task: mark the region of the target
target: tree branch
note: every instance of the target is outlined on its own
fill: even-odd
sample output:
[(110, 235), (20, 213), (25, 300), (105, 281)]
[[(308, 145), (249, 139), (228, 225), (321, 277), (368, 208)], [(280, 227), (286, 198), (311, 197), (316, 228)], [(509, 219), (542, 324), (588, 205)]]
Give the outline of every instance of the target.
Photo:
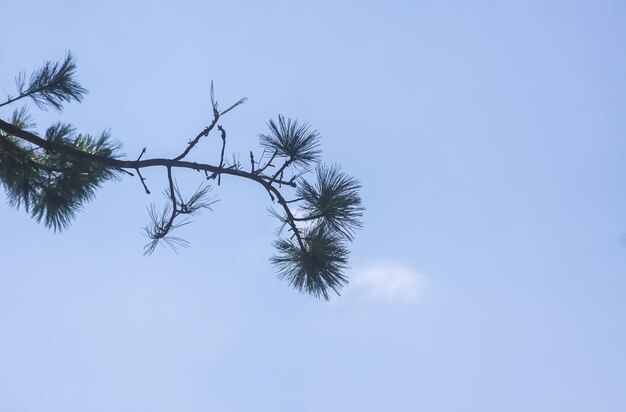
[(214, 127), (219, 119), (220, 115), (216, 110), (214, 113), (214, 118), (210, 125), (208, 126), (197, 135), (194, 140), (190, 141), (186, 149), (178, 156), (173, 159), (175, 160), (180, 160), (187, 156), (190, 151), (196, 146), (202, 137), (206, 137), (211, 131)]
[[(140, 169), (150, 167), (164, 167), (181, 168), (206, 171), (211, 173), (232, 175), (246, 178), (261, 183), (268, 183), (267, 180), (272, 180), (268, 176), (256, 174), (233, 168), (186, 161), (177, 159), (157, 158), (142, 160), (124, 160), (97, 155), (79, 150), (70, 146), (46, 140), (34, 134), (17, 127), (0, 119), (0, 130), (47, 150), (65, 154), (81, 159), (92, 161), (112, 168), (121, 169)], [(297, 187), (295, 182), (277, 182), (292, 187)]]
[[(221, 151), (220, 158), (219, 168), (223, 168), (224, 164), (224, 158), (226, 139), (226, 133), (222, 126), (218, 124), (218, 129), (221, 133), (222, 145)], [(221, 175), (219, 174), (217, 175), (218, 179), (218, 187), (221, 183)]]
[[(272, 166), (270, 167), (274, 167), (274, 165), (270, 162), (272, 162), (278, 153), (278, 152), (276, 149), (273, 154), (269, 160), (264, 166), (259, 169), (258, 169), (256, 173), (259, 174), (263, 173), (267, 167)], [(260, 162), (262, 159), (258, 161)], [(263, 157), (262, 155), (261, 157)]]
[[(161, 212), (151, 205), (148, 210), (150, 222), (144, 229), (150, 241), (144, 248), (144, 254), (151, 254), (159, 244), (167, 243), (176, 251), (177, 246), (188, 246), (188, 242), (170, 234), (176, 229), (189, 223), (191, 218), (203, 209), (209, 209), (213, 202), (207, 195), (212, 187), (203, 182), (190, 198), (184, 197), (173, 176), (176, 168), (203, 171), (207, 179), (215, 179), (220, 186), (222, 174), (243, 178), (258, 183), (282, 209), (272, 207), (271, 211), (281, 222), (280, 231), (287, 225), (291, 238), (280, 238), (274, 244), (279, 253), (270, 260), (279, 268), (279, 278), (286, 278), (294, 288), (328, 299), (328, 288), (338, 292), (348, 279), (342, 273), (346, 266), (348, 252), (344, 242), (352, 240), (352, 230), (359, 228), (361, 212), (358, 181), (343, 174), (334, 166), (329, 169), (317, 165), (319, 186), (313, 186), (300, 176), (310, 171), (309, 165), (319, 160), (319, 134), (308, 126), (279, 115), (278, 123), (269, 120), (270, 135), (259, 135), (263, 153), (256, 160), (253, 151), (249, 151), (250, 169), (246, 172), (234, 154), (232, 164), (225, 160), (226, 131), (218, 122), (224, 115), (245, 102), (245, 97), (220, 112), (211, 81), (210, 95), (213, 118), (175, 157), (144, 159), (145, 147), (135, 160), (122, 159), (119, 153), (120, 145), (112, 140), (108, 129), (97, 138), (87, 134), (77, 134), (71, 124), (58, 122), (49, 127), (41, 137), (30, 131), (34, 126), (24, 108), (15, 111), (11, 123), (0, 120), (0, 182), (7, 191), (10, 205), (19, 208), (23, 205), (34, 218), (57, 230), (67, 227), (83, 204), (93, 198), (94, 192), (105, 181), (119, 178), (122, 172), (134, 176), (129, 170), (135, 170), (146, 193), (151, 194), (140, 169), (163, 166), (167, 171), (166, 202)], [(75, 79), (75, 62), (69, 51), (63, 62), (48, 62), (26, 80), (24, 73), (17, 78), (18, 95), (0, 103), (0, 108), (27, 97), (31, 97), (40, 109), (52, 108), (61, 111), (65, 102), (80, 101), (87, 91)], [(217, 126), (222, 141), (218, 164), (190, 162), (185, 159), (201, 140), (212, 132)], [(296, 217), (291, 208), (300, 205), (310, 216)], [(294, 195), (282, 186), (297, 188)], [(302, 222), (320, 220), (313, 225)], [(278, 156), (280, 164), (272, 164)], [(266, 152), (270, 160), (265, 162)]]
[[(174, 196), (172, 187), (171, 168), (180, 168), (205, 171), (217, 175), (226, 174), (245, 178), (261, 184), (271, 196), (276, 198), (285, 211), (291, 228), (301, 248), (305, 250), (301, 235), (295, 223), (296, 219), (289, 208), (288, 203), (280, 192), (272, 183), (278, 183), (293, 187), (297, 186), (295, 182), (280, 181), (276, 180), (276, 176), (267, 176), (232, 168), (199, 163), (180, 160), (178, 158), (171, 159), (159, 158), (140, 160), (141, 156), (135, 161), (117, 159), (98, 155), (82, 151), (67, 145), (49, 141), (27, 131), (21, 129), (0, 119), (0, 129), (6, 133), (20, 138), (46, 150), (53, 151), (102, 164), (117, 169), (133, 169), (137, 170), (149, 167), (166, 167), (168, 171), (168, 179), (170, 183), (170, 196)], [(174, 198), (172, 216), (175, 217), (176, 207)], [(168, 226), (171, 226), (173, 219), (171, 218)]]
[(172, 227), (174, 221), (178, 213), (177, 209), (177, 205), (175, 189), (173, 180), (171, 167), (167, 167), (168, 182), (169, 186), (169, 191), (170, 199), (172, 203), (172, 212), (169, 220), (167, 224), (164, 229), (164, 235), (168, 234)]

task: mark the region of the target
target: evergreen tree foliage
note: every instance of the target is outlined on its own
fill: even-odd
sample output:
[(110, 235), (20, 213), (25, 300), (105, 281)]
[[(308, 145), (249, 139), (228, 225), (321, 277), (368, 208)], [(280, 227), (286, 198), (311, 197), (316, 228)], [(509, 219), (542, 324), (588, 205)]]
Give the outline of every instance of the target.
[[(320, 163), (320, 135), (308, 125), (282, 116), (268, 122), (269, 133), (259, 135), (259, 144), (263, 152), (257, 160), (250, 150), (250, 168), (244, 167), (235, 155), (232, 162), (225, 161), (226, 131), (218, 122), (221, 117), (244, 102), (245, 97), (220, 112), (211, 83), (213, 120), (192, 139), (182, 153), (169, 159), (143, 159), (145, 147), (137, 160), (123, 160), (120, 153), (121, 146), (106, 129), (97, 136), (77, 132), (71, 124), (58, 122), (48, 126), (42, 136), (36, 134), (36, 125), (28, 111), (28, 100), (41, 110), (51, 109), (61, 112), (65, 103), (81, 101), (87, 92), (76, 79), (76, 61), (69, 52), (60, 62), (48, 62), (28, 76), (21, 72), (16, 79), (17, 96), (8, 96), (0, 108), (20, 103), (8, 121), (0, 119), (0, 182), (6, 193), (9, 206), (26, 210), (36, 221), (55, 231), (66, 230), (79, 212), (105, 182), (117, 180), (126, 175), (137, 176), (146, 193), (151, 193), (141, 173), (146, 167), (161, 167), (167, 170), (164, 207), (152, 205), (148, 208), (149, 221), (144, 230), (149, 242), (144, 249), (145, 254), (152, 254), (159, 245), (168, 245), (175, 249), (188, 246), (188, 242), (172, 233), (190, 222), (192, 217), (210, 208), (213, 202), (211, 180), (220, 186), (222, 175), (252, 180), (261, 185), (267, 192), (274, 207), (269, 210), (279, 221), (278, 239), (274, 243), (277, 253), (271, 260), (278, 270), (278, 277), (285, 280), (296, 290), (329, 300), (331, 290), (338, 294), (347, 283), (348, 243), (352, 241), (356, 230), (362, 227), (362, 207), (359, 181), (341, 171), (338, 165), (328, 166)], [(200, 140), (214, 131), (216, 126), (222, 141), (219, 164), (214, 165), (185, 161), (186, 157)], [(174, 179), (175, 170), (190, 169), (204, 172), (204, 182), (188, 198), (183, 194)]]

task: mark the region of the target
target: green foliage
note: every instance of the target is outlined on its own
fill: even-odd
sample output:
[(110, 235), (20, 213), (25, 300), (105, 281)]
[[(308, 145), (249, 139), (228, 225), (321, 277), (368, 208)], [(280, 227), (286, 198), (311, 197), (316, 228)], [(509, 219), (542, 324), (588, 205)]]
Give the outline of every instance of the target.
[(30, 97), (36, 104), (40, 108), (45, 110), (49, 107), (61, 112), (64, 103), (68, 103), (74, 100), (80, 102), (87, 91), (86, 89), (81, 86), (75, 78), (76, 64), (74, 57), (68, 52), (62, 62), (54, 62), (48, 61), (38, 70), (32, 73), (28, 79), (24, 73), (20, 73), (16, 80), (16, 84), (19, 94), (17, 98), (9, 100), (14, 101), (26, 97)]
[[(150, 222), (144, 228), (144, 234), (150, 240), (144, 247), (144, 255), (149, 255), (153, 253), (158, 245), (164, 243), (177, 253), (179, 247), (188, 247), (190, 243), (179, 237), (171, 236), (172, 231), (190, 223), (190, 217), (199, 215), (205, 209), (212, 210), (210, 206), (217, 201), (210, 194), (212, 187), (206, 184), (201, 185), (194, 193), (191, 197), (185, 200), (177, 184), (173, 183), (173, 196), (170, 188), (166, 189), (164, 194), (167, 199), (174, 199), (174, 202), (168, 202), (159, 213), (153, 203), (148, 210)], [(183, 216), (183, 219), (176, 220), (178, 216)]]
[[(9, 205), (18, 208), (22, 205), (39, 222), (43, 222), (45, 226), (59, 231), (67, 228), (83, 205), (94, 197), (95, 191), (103, 182), (117, 177), (118, 170), (93, 162), (27, 144), (3, 131), (0, 135), (0, 181), (7, 192)], [(52, 108), (61, 112), (64, 102), (81, 101), (86, 91), (75, 78), (76, 64), (72, 54), (68, 52), (61, 62), (46, 62), (43, 66), (28, 77), (22, 72), (15, 81), (19, 95), (14, 98), (10, 97), (1, 107), (27, 97), (31, 98), (40, 109)], [(104, 132), (97, 138), (84, 134), (76, 134), (75, 129), (69, 124), (57, 123), (46, 129), (45, 139), (50, 142), (67, 146), (88, 153), (111, 158), (117, 157), (120, 146), (112, 141), (109, 131)], [(13, 111), (11, 124), (23, 130), (32, 130), (35, 126), (25, 106)]]
[[(295, 216), (288, 210), (283, 207), (283, 211), (271, 210), (271, 214), (280, 221), (279, 235), (287, 226), (292, 234), (291, 239), (279, 239), (274, 243), (278, 253), (270, 260), (279, 269), (279, 278), (286, 279), (295, 289), (329, 300), (329, 289), (339, 294), (341, 288), (349, 281), (343, 273), (346, 269), (348, 252), (345, 242), (353, 240), (355, 230), (362, 227), (361, 220), (363, 209), (359, 192), (361, 185), (357, 180), (343, 173), (337, 165), (327, 166), (317, 163), (319, 156), (319, 134), (315, 131), (310, 131), (308, 125), (299, 125), (295, 121), (279, 116), (278, 124), (272, 120), (268, 124), (272, 134), (260, 136), (262, 145), (265, 149), (274, 150), (278, 155), (287, 159), (280, 169), (280, 173), (293, 164), (305, 169), (304, 175), (298, 174), (295, 205), (302, 216)], [(315, 164), (315, 176), (317, 180), (315, 184), (308, 183), (306, 172)]]
[[(0, 181), (6, 190), (9, 205), (16, 208), (23, 206), (35, 220), (56, 231), (61, 231), (69, 226), (84, 204), (94, 198), (95, 191), (104, 182), (118, 177), (119, 171), (99, 163), (27, 145), (15, 137), (2, 132), (0, 136)], [(65, 145), (85, 152), (112, 158), (118, 156), (119, 145), (113, 142), (108, 131), (103, 132), (97, 139), (89, 135), (77, 134), (70, 124), (56, 123), (47, 129), (45, 136), (47, 141)], [(35, 127), (24, 107), (13, 111), (12, 124), (21, 128), (30, 128)]]
[(173, 230), (189, 224), (189, 220), (184, 220), (176, 222), (170, 217), (173, 215), (173, 209), (171, 203), (166, 203), (160, 213), (153, 203), (148, 209), (150, 223), (144, 227), (144, 233), (150, 240), (144, 247), (144, 255), (149, 255), (153, 253), (159, 244), (166, 244), (178, 254), (178, 247), (189, 247), (189, 242), (179, 237), (169, 235)]
[(23, 130), (29, 130), (33, 129), (36, 125), (28, 113), (26, 106), (22, 106), (14, 111), (10, 123)]
[(304, 249), (292, 240), (280, 239), (274, 243), (279, 253), (271, 258), (271, 262), (276, 265), (279, 271), (278, 278), (287, 280), (290, 285), (299, 291), (311, 294), (316, 297), (322, 297), (328, 301), (330, 289), (339, 294), (341, 289), (347, 282), (347, 278), (343, 273), (347, 266), (348, 251), (340, 237), (320, 226), (307, 231), (303, 237)]
[(363, 210), (359, 193), (361, 186), (357, 180), (341, 172), (338, 165), (327, 166), (319, 165), (316, 169), (317, 181), (314, 186), (304, 179), (300, 179), (296, 195), (302, 199), (301, 209), (305, 214), (304, 220), (312, 220), (313, 224), (321, 226), (330, 231), (334, 232), (348, 240), (352, 240), (355, 230), (362, 227), (361, 219)]
[(39, 165), (20, 141), (16, 138), (2, 134), (0, 141), (0, 181), (5, 188), (8, 198), (9, 205), (18, 209), (22, 204), (28, 211), (36, 192), (36, 188), (42, 186), (42, 180), (39, 171)]
[[(178, 186), (175, 186), (175, 194), (177, 209), (181, 215), (194, 215), (198, 214), (205, 209), (212, 210), (210, 206), (217, 201), (209, 195), (212, 190), (211, 186), (207, 184), (202, 184), (199, 188), (194, 191), (193, 195), (186, 199), (185, 200)], [(168, 189), (165, 194), (169, 198), (171, 195)]]
[(321, 153), (319, 149), (319, 135), (317, 131), (311, 131), (308, 124), (299, 125), (297, 121), (288, 119), (279, 114), (278, 125), (274, 120), (270, 120), (268, 124), (271, 133), (267, 135), (263, 134), (259, 135), (262, 147), (272, 152), (276, 152), (278, 156), (287, 158), (288, 162), (303, 166), (318, 160)]
[[(352, 241), (356, 230), (361, 228), (363, 209), (360, 196), (361, 185), (357, 180), (343, 173), (337, 165), (327, 166), (320, 164), (320, 134), (307, 125), (282, 116), (268, 122), (269, 133), (258, 135), (264, 154), (271, 154), (269, 160), (257, 159), (250, 151), (250, 171), (246, 171), (235, 154), (231, 163), (225, 161), (226, 131), (217, 123), (220, 117), (246, 101), (241, 99), (223, 111), (219, 110), (212, 83), (210, 93), (214, 119), (188, 145), (181, 154), (170, 159), (140, 160), (146, 151), (145, 147), (136, 161), (120, 160), (120, 145), (113, 140), (107, 129), (98, 136), (78, 133), (70, 123), (57, 122), (47, 128), (42, 139), (33, 131), (36, 127), (25, 106), (13, 111), (10, 124), (0, 120), (0, 183), (6, 191), (9, 205), (16, 208), (25, 208), (35, 220), (56, 231), (66, 229), (86, 203), (94, 198), (96, 190), (106, 181), (118, 179), (122, 172), (133, 175), (129, 170), (135, 171), (146, 193), (151, 194), (139, 169), (146, 167), (166, 167), (169, 184), (164, 192), (167, 202), (163, 208), (148, 207), (149, 223), (144, 229), (149, 241), (144, 250), (145, 255), (152, 253), (160, 243), (175, 249), (188, 246), (188, 242), (172, 233), (215, 202), (208, 184), (201, 184), (190, 197), (184, 197), (173, 177), (173, 169), (182, 168), (204, 171), (207, 180), (215, 179), (220, 185), (222, 174), (249, 179), (262, 185), (278, 210), (271, 210), (289, 236), (273, 242), (278, 252), (270, 260), (278, 268), (278, 276), (299, 291), (329, 300), (331, 291), (339, 293), (348, 280), (345, 273), (349, 251), (347, 244)], [(75, 78), (76, 62), (69, 52), (61, 62), (48, 62), (28, 77), (22, 73), (16, 79), (18, 95), (0, 104), (0, 108), (22, 99), (30, 98), (38, 108), (61, 111), (65, 103), (81, 100), (87, 92)], [(207, 136), (217, 124), (222, 144), (219, 165), (200, 164), (183, 160), (202, 138)], [(308, 182), (312, 169), (314, 183)], [(289, 201), (286, 196), (295, 196)]]

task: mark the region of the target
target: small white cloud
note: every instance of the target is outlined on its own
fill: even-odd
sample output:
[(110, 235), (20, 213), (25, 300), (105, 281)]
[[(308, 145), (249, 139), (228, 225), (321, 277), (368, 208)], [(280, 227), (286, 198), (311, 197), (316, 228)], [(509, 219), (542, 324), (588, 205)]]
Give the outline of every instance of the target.
[(377, 301), (381, 301), (389, 303), (424, 303), (428, 300), (432, 286), (431, 282), (426, 276), (419, 274), (408, 268), (400, 264), (391, 262), (379, 262), (353, 272), (350, 283), (352, 287), (366, 298)]

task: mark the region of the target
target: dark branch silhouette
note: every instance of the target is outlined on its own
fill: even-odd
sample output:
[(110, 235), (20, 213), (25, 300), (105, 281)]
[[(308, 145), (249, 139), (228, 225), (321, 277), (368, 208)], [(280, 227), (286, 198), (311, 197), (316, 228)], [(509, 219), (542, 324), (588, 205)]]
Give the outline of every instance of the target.
[[(297, 290), (328, 299), (330, 290), (339, 293), (348, 280), (344, 273), (347, 266), (347, 243), (353, 240), (355, 230), (361, 228), (362, 207), (359, 181), (342, 173), (337, 165), (328, 167), (320, 164), (319, 133), (308, 126), (282, 116), (268, 122), (270, 133), (259, 135), (263, 153), (256, 161), (252, 149), (250, 153), (250, 171), (244, 170), (234, 154), (232, 163), (225, 163), (226, 131), (218, 122), (221, 117), (246, 101), (242, 98), (221, 112), (211, 83), (210, 91), (213, 119), (187, 145), (179, 155), (171, 158), (144, 158), (146, 147), (135, 160), (123, 160), (119, 154), (120, 145), (105, 131), (98, 138), (85, 134), (78, 134), (70, 124), (57, 123), (47, 128), (44, 138), (39, 136), (25, 106), (16, 109), (10, 121), (0, 120), (0, 182), (5, 189), (10, 207), (23, 207), (37, 220), (56, 231), (65, 230), (86, 202), (93, 198), (98, 187), (106, 181), (120, 178), (122, 174), (134, 176), (129, 170), (135, 171), (146, 194), (151, 193), (141, 172), (144, 168), (165, 168), (167, 175), (165, 194), (167, 202), (160, 212), (153, 204), (149, 209), (149, 224), (144, 228), (149, 241), (144, 250), (146, 254), (152, 253), (159, 244), (166, 244), (175, 249), (188, 246), (186, 240), (171, 235), (173, 231), (189, 223), (191, 217), (210, 207), (214, 201), (209, 195), (211, 188), (207, 183), (201, 184), (189, 198), (185, 199), (175, 181), (174, 172), (181, 169), (204, 171), (205, 181), (217, 180), (218, 187), (222, 182), (222, 175), (251, 180), (261, 186), (279, 209), (271, 212), (289, 232), (288, 238), (279, 238), (275, 243), (278, 253), (271, 260), (279, 270), (279, 278), (287, 280)], [(75, 78), (76, 65), (73, 57), (69, 52), (63, 61), (46, 63), (26, 80), (24, 73), (17, 76), (17, 97), (8, 96), (0, 108), (29, 97), (41, 110), (50, 107), (61, 112), (64, 102), (81, 101), (86, 91)], [(186, 161), (186, 156), (217, 127), (222, 143), (218, 165)], [(306, 178), (314, 168), (316, 181), (311, 184)], [(266, 152), (270, 158), (263, 164)], [(287, 201), (286, 190), (292, 191)], [(271, 167), (274, 173), (265, 173)]]

